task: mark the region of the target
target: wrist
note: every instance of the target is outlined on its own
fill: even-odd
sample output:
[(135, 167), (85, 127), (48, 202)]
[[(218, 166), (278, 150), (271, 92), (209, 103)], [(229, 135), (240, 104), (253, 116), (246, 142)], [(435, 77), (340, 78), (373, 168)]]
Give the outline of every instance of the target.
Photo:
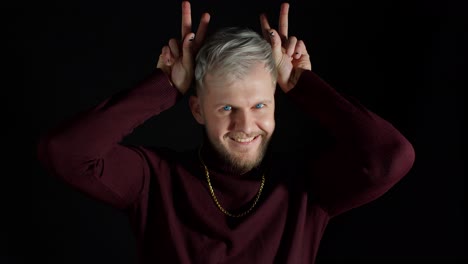
[(293, 89), (297, 84), (302, 74), (306, 69), (298, 68), (292, 71), (287, 84), (285, 88), (283, 88), (283, 91), (286, 93)]

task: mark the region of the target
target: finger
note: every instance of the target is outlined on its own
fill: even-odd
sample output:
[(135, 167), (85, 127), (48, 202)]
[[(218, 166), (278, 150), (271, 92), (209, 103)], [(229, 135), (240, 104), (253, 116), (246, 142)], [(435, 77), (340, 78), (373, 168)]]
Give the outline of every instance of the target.
[(295, 51), (293, 57), (294, 55), (294, 59), (298, 59), (303, 55), (308, 55), (305, 44), (302, 40), (298, 40), (296, 46)]
[(169, 46), (164, 46), (162, 49), (162, 55), (163, 63), (167, 66), (173, 65), (172, 64), (172, 57)]
[(292, 57), (295, 51), (297, 42), (298, 41), (296, 37), (294, 36), (293, 36), (288, 39), (286, 49), (286, 54), (290, 57)]
[(281, 58), (282, 54), (281, 45), (281, 40), (277, 31), (271, 28), (268, 34), (268, 39), (269, 37), (270, 41), (275, 59), (277, 59)]
[(266, 16), (265, 14), (261, 14), (260, 16), (260, 20), (261, 28), (263, 36), (266, 40), (268, 40), (270, 39), (270, 35), (271, 28), (268, 21)]
[(280, 12), (279, 23), (279, 29), (278, 27), (279, 33), (281, 38), (286, 39), (288, 38), (288, 20), (289, 4), (287, 3), (283, 3), (281, 6)]
[(193, 45), (192, 43), (194, 49), (198, 49), (199, 45), (200, 47), (205, 38), (207, 31), (208, 26), (210, 19), (210, 14), (208, 13), (204, 13), (201, 18), (200, 21), (197, 31), (196, 35), (197, 37), (194, 41)]
[(180, 55), (178, 41), (175, 39), (173, 38), (169, 40), (169, 47), (171, 52), (174, 57), (174, 59), (178, 59)]
[(295, 64), (295, 68), (296, 67), (308, 70), (312, 70), (312, 66), (310, 60), (310, 56), (307, 51), (305, 43), (301, 40), (299, 40), (296, 45), (296, 50), (294, 56), (295, 62), (292, 62)]
[(189, 33), (191, 32), (192, 23), (191, 16), (191, 9), (190, 2), (186, 1), (183, 1), (182, 4), (182, 20), (181, 27), (182, 39)]
[(164, 54), (164, 47), (163, 47), (160, 55), (159, 56), (157, 63), (157, 68), (162, 68), (162, 67), (165, 63), (164, 64), (165, 59)]
[(156, 68), (161, 69), (164, 73), (169, 74), (170, 72), (170, 66), (167, 66), (165, 62), (164, 61), (162, 53), (159, 57), (158, 64), (157, 62)]
[(191, 33), (185, 37), (185, 38), (182, 45), (183, 53), (182, 59), (182, 63), (187, 69), (191, 69), (193, 66), (193, 59), (192, 46), (194, 43), (195, 34)]

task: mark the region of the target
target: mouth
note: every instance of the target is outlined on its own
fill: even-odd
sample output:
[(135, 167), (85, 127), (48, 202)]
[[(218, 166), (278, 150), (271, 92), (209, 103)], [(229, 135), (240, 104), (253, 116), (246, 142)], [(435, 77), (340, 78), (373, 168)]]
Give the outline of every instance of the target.
[(236, 143), (243, 145), (248, 145), (252, 144), (257, 141), (260, 137), (260, 135), (257, 135), (257, 136), (245, 138), (236, 138), (230, 137), (230, 139)]

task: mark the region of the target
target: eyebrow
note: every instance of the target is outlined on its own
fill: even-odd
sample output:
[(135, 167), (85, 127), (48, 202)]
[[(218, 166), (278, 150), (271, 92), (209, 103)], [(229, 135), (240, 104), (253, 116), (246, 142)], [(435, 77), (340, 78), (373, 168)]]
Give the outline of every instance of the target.
[[(261, 100), (254, 104), (255, 105), (261, 103), (267, 104), (271, 104), (272, 102), (272, 100)], [(234, 105), (229, 103), (218, 103), (220, 104), (216, 104), (215, 107), (223, 106), (227, 105), (235, 107), (238, 107)]]

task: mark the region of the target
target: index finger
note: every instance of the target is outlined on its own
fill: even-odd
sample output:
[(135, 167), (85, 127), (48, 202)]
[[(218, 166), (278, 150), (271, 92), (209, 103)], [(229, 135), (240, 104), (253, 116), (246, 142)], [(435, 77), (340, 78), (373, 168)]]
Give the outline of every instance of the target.
[(288, 20), (289, 4), (287, 3), (283, 3), (281, 6), (279, 20), (279, 28), (278, 28), (280, 36), (287, 39), (288, 35)]
[(190, 2), (186, 1), (183, 1), (182, 4), (182, 22), (181, 27), (182, 39), (184, 39), (187, 34), (191, 33), (192, 22), (191, 17), (191, 9)]
[(196, 35), (194, 48), (196, 52), (198, 48), (204, 40), (205, 36), (207, 32), (207, 28), (210, 20), (210, 14), (208, 13), (204, 13), (201, 18), (199, 24)]
[(260, 21), (263, 37), (268, 40), (269, 38), (268, 36), (271, 29), (271, 28), (269, 24), (268, 20), (265, 14), (264, 13), (260, 15)]

